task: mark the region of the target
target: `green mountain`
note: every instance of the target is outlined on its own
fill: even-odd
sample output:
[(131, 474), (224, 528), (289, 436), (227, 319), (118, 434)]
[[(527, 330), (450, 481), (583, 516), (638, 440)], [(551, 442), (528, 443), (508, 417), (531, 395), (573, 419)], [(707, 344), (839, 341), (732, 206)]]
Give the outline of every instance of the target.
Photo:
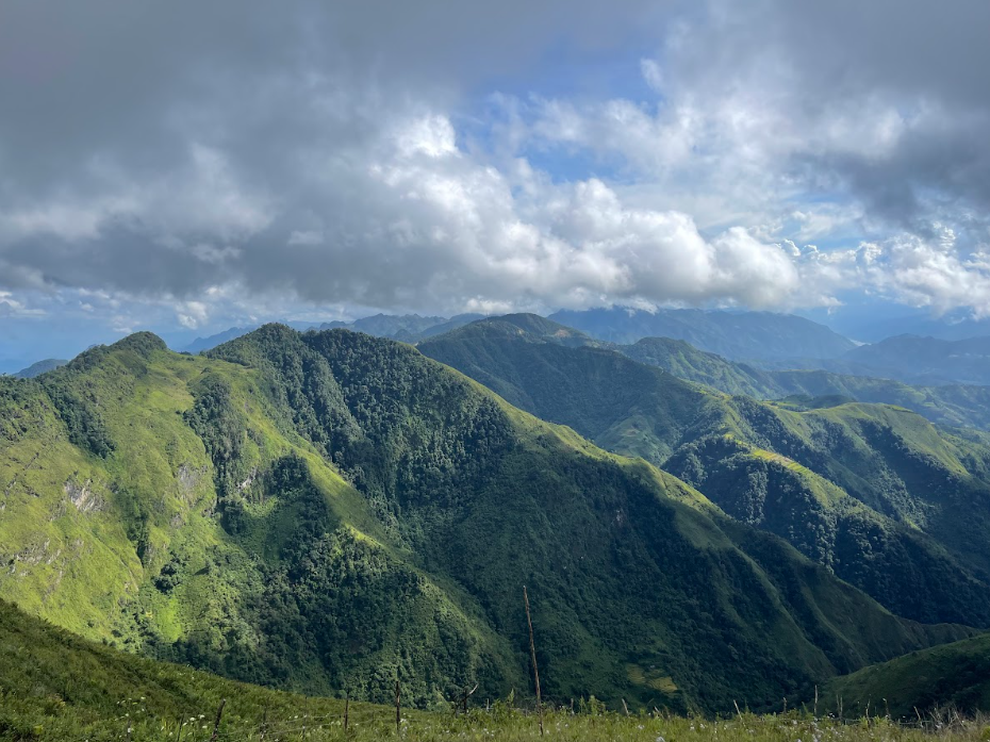
[(13, 374), (17, 378), (32, 378), (65, 365), (69, 361), (60, 359), (46, 359), (37, 362)]
[(838, 709), (838, 699), (842, 701), (844, 712), (850, 716), (863, 715), (869, 706), (874, 714), (890, 713), (891, 717), (914, 720), (918, 714), (926, 715), (934, 708), (949, 708), (959, 713), (969, 714), (990, 709), (990, 634), (983, 635), (908, 654), (890, 661), (868, 667), (849, 675), (835, 678), (825, 686), (823, 698), (832, 709)]
[[(82, 636), (277, 688), (387, 701), (399, 676), (410, 703), (430, 707), (475, 684), (490, 698), (528, 687), (528, 637), (519, 594), (528, 585), (546, 696), (560, 701), (592, 693), (615, 704), (623, 697), (635, 706), (728, 710), (734, 700), (765, 708), (838, 674), (971, 633), (960, 626), (927, 626), (895, 616), (778, 538), (727, 518), (693, 488), (642, 461), (606, 454), (568, 429), (541, 422), (408, 346), (345, 331), (299, 333), (272, 324), (198, 357), (172, 353), (154, 335), (142, 334), (86, 352), (66, 366), (34, 380), (0, 380), (0, 597)], [(540, 343), (567, 352), (599, 352)]]
[(796, 408), (828, 407), (838, 396), (854, 401), (895, 405), (917, 412), (933, 422), (951, 427), (973, 427), (990, 431), (990, 386), (912, 386), (890, 379), (834, 373), (821, 370), (766, 370), (728, 360), (714, 354), (701, 351), (683, 341), (666, 338), (645, 338), (631, 345), (610, 347), (637, 361), (659, 367), (680, 378), (706, 385), (728, 394), (750, 396), (760, 399), (785, 399)]
[[(301, 696), (236, 682), (178, 665), (153, 661), (79, 637), (26, 614), (0, 600), (0, 739), (63, 742), (70, 740), (206, 740), (211, 736), (218, 708), (223, 705), (218, 738), (230, 740), (318, 740), (340, 739), (345, 704), (342, 700)], [(916, 709), (927, 719), (932, 706), (950, 703), (960, 712), (973, 712), (990, 707), (987, 689), (987, 635), (909, 654), (828, 682), (820, 690), (820, 710), (829, 709), (849, 719), (869, 711), (872, 717), (887, 713), (914, 722)], [(539, 739), (535, 719), (497, 706), (492, 713), (476, 712), (467, 718), (451, 715), (448, 708), (430, 714), (403, 708), (404, 736), (433, 739), (459, 735), (520, 739)], [(570, 740), (651, 739), (658, 736), (703, 740), (706, 730), (694, 730), (699, 719), (583, 715), (573, 716), (565, 711), (547, 715), (549, 728), (566, 725)], [(747, 714), (737, 721), (731, 717), (717, 722), (719, 737), (763, 739), (779, 738), (784, 723), (790, 735), (837, 734), (846, 739), (868, 739), (875, 729), (864, 724), (839, 728), (822, 719), (793, 720), (773, 715), (762, 718)], [(394, 709), (351, 701), (348, 708), (350, 739), (377, 740), (394, 735)], [(924, 731), (895, 735), (895, 739), (921, 739)], [(963, 731), (953, 739), (974, 739), (974, 734)]]
[(686, 341), (695, 347), (735, 360), (768, 361), (796, 358), (822, 359), (835, 358), (854, 348), (854, 343), (824, 326), (798, 316), (765, 312), (738, 312), (677, 309), (659, 309), (653, 312), (618, 307), (610, 309), (595, 309), (584, 311), (563, 311), (550, 315), (549, 319), (584, 332), (599, 340), (628, 345), (646, 337), (667, 337)]
[(643, 457), (695, 486), (731, 517), (783, 537), (805, 555), (865, 591), (895, 613), (926, 622), (947, 621), (990, 626), (990, 520), (990, 449), (979, 433), (964, 437), (937, 429), (916, 414), (889, 406), (855, 404), (839, 399), (815, 409), (794, 409), (791, 404), (763, 403), (744, 397), (732, 397), (685, 382), (658, 368), (638, 363), (606, 348), (572, 347), (543, 340), (548, 332), (521, 334), (516, 323), (490, 319), (419, 345), (422, 352), (479, 380), (517, 405), (545, 419), (570, 426), (608, 450)]

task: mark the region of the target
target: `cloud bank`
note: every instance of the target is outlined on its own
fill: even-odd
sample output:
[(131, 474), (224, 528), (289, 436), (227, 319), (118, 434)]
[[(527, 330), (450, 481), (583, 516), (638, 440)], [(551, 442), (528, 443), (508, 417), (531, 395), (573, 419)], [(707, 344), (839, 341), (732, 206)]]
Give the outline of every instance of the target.
[(443, 312), (673, 303), (778, 308), (833, 305), (855, 291), (944, 312), (962, 306), (977, 315), (990, 315), (990, 139), (990, 85), (982, 30), (990, 26), (990, 5), (972, 0), (937, 7), (923, 2), (828, 3), (628, 2), (607, 11), (598, 3), (497, 4), (329, 4), (306, 0), (143, 6), (110, 0), (86, 4), (44, 0), (12, 4), (0, 29), (0, 99), (13, 102), (0, 120), (0, 313), (9, 318), (87, 311), (123, 329), (165, 306), (178, 326), (195, 329), (223, 316), (347, 306)]

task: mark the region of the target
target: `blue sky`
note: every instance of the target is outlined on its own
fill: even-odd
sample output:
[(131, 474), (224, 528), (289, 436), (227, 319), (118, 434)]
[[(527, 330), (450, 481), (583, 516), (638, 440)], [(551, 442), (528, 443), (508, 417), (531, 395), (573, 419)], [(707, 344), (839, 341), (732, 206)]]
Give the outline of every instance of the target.
[(0, 27), (0, 99), (9, 102), (0, 121), (0, 370), (13, 370), (40, 357), (66, 356), (138, 329), (151, 329), (177, 343), (229, 327), (279, 318), (317, 322), (377, 312), (546, 311), (607, 305), (729, 307), (799, 312), (858, 332), (875, 317), (982, 318), (990, 314), (990, 91), (984, 30), (990, 26), (990, 6), (980, 0), (940, 4), (898, 0), (815, 2), (781, 0), (676, 2), (419, 3), (233, 2), (144, 5), (119, 0), (15, 2)]

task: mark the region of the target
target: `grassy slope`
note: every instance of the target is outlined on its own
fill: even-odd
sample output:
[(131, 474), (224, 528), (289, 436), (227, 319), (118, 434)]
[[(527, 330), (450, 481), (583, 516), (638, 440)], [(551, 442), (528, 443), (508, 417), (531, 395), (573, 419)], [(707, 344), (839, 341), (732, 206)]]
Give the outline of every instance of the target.
[[(0, 530), (0, 558), (10, 566), (0, 577), (0, 594), (33, 612), (85, 636), (193, 662), (219, 671), (289, 687), (327, 693), (392, 662), (415, 645), (426, 653), (442, 639), (409, 633), (395, 638), (398, 624), (426, 611), (416, 624), (426, 630), (440, 625), (480, 646), (491, 662), (501, 666), (503, 682), (519, 682), (510, 668), (509, 649), (487, 627), (465, 617), (464, 596), (437, 587), (387, 536), (362, 497), (295, 432), (279, 423), (277, 411), (257, 391), (264, 380), (243, 367), (170, 353), (155, 344), (141, 349), (133, 338), (110, 349), (99, 349), (69, 368), (54, 382), (93, 402), (114, 450), (104, 458), (73, 444), (44, 390), (30, 382), (9, 386), (10, 396), (28, 400), (10, 403), (9, 419), (25, 418), (24, 431), (7, 435), (0, 462), (5, 494)], [(391, 641), (353, 649), (332, 686), (324, 668), (309, 655), (292, 668), (253, 670), (226, 658), (256, 654), (265, 649), (265, 629), (256, 606), (279, 559), (280, 542), (295, 538), (299, 506), (264, 491), (264, 473), (288, 453), (304, 461), (311, 480), (334, 528), (336, 550), (326, 561), (346, 570), (376, 600), (395, 579), (417, 586), (387, 603), (392, 623), (375, 629), (393, 634)], [(220, 526), (213, 463), (183, 415), (193, 404), (192, 391), (203, 374), (219, 375), (232, 387), (235, 407), (243, 413), (241, 468), (245, 478), (257, 477), (246, 530), (235, 537)], [(415, 689), (422, 702), (432, 692), (425, 683)], [(162, 569), (171, 570), (168, 586), (161, 587)]]
[(990, 709), (990, 635), (984, 634), (972, 638), (909, 654), (830, 681), (825, 688), (830, 707), (836, 705), (831, 699), (841, 698), (850, 715), (863, 714), (869, 703), (876, 712), (883, 713), (888, 707), (893, 717), (913, 718), (918, 710), (923, 713), (935, 706), (952, 706), (964, 713)]
[[(223, 730), (259, 729), (267, 713), (273, 725), (298, 716), (322, 717), (341, 714), (343, 701), (310, 698), (268, 690), (227, 680), (185, 667), (138, 657), (82, 638), (25, 614), (7, 602), (0, 601), (0, 739), (96, 740), (124, 738), (128, 725), (134, 729), (133, 739), (165, 739), (161, 726), (167, 725), (173, 739), (180, 719), (184, 726), (184, 734), (190, 738), (206, 723), (211, 723), (222, 699), (226, 699)], [(370, 706), (355, 705), (355, 714), (369, 715)]]
[(969, 441), (936, 429), (916, 415), (889, 407), (848, 405), (801, 412), (786, 404), (766, 404), (709, 392), (604, 349), (563, 347), (542, 341), (541, 335), (498, 332), (497, 324), (488, 321), (419, 345), (422, 352), (476, 377), (540, 416), (569, 425), (608, 449), (649, 459), (698, 487), (731, 516), (786, 538), (804, 553), (870, 593), (894, 611), (921, 620), (951, 620), (986, 625), (990, 622), (990, 593), (987, 589), (988, 522), (981, 516), (988, 504), (987, 448), (977, 435)]

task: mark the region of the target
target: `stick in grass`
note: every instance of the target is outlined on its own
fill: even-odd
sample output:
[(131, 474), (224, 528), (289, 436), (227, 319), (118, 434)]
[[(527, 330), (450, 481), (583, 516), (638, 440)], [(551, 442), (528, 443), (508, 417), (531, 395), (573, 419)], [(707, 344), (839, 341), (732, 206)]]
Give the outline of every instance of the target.
[(395, 685), (395, 698), (396, 720), (397, 735), (400, 731), (401, 717), (400, 701), (401, 693), (400, 682), (397, 677)]
[(217, 712), (213, 733), (209, 742), (217, 742), (219, 735), (219, 728), (223, 711), (226, 703), (225, 697), (221, 702)]
[(540, 735), (544, 736), (544, 723), (538, 667), (535, 645), (533, 628), (532, 624), (527, 590), (524, 585), (524, 601), (528, 627), (532, 662), (533, 666), (536, 693), (537, 707), (539, 715), (540, 727)]

